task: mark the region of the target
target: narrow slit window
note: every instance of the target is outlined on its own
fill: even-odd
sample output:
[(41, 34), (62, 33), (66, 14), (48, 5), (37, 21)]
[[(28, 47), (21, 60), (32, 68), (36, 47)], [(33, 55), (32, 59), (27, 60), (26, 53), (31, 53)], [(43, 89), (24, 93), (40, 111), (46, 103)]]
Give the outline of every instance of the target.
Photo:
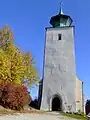
[(61, 40), (62, 39), (62, 35), (60, 34), (58, 34), (58, 40)]

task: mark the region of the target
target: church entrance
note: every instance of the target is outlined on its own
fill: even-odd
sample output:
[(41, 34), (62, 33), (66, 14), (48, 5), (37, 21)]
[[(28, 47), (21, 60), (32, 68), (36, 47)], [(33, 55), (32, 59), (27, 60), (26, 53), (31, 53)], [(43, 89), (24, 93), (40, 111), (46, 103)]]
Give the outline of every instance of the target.
[(52, 100), (52, 111), (62, 111), (62, 102), (59, 96), (55, 96)]

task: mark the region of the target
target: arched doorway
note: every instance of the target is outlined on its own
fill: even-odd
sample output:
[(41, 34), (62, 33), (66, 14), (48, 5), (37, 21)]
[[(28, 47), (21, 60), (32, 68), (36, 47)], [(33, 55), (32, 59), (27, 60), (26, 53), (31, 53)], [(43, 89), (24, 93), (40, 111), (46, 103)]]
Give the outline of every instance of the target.
[(59, 96), (58, 97), (57, 95), (53, 97), (52, 102), (52, 111), (62, 111), (62, 101)]

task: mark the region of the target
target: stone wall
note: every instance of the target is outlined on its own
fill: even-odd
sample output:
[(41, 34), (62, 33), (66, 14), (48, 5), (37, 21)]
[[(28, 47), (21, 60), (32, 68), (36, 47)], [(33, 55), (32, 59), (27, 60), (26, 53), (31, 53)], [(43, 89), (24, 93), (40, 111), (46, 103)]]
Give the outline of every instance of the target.
[[(59, 95), (62, 100), (62, 107), (63, 111), (67, 111), (71, 109), (71, 111), (75, 111), (76, 109), (76, 80), (75, 63), (75, 59), (74, 42), (74, 28), (72, 27), (64, 27), (60, 28), (47, 28), (46, 31), (46, 35), (45, 52), (44, 65), (43, 86), (42, 97), (41, 106), (41, 110), (50, 110), (52, 109), (52, 105), (51, 100), (52, 102), (52, 97), (57, 94)], [(58, 34), (61, 34), (61, 40), (58, 40)]]
[(79, 112), (77, 111), (84, 112), (84, 108), (82, 107), (84, 107), (83, 94), (83, 82), (81, 80), (80, 81), (78, 77), (76, 77), (76, 111)]

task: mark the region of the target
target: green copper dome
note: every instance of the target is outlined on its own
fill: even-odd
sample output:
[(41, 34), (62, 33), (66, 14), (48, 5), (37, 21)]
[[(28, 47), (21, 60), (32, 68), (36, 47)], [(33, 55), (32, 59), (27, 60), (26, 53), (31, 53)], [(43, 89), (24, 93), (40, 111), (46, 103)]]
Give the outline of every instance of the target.
[(63, 14), (61, 6), (60, 5), (60, 10), (59, 14), (58, 14), (55, 16), (51, 17), (50, 22), (50, 24), (54, 27), (60, 27), (71, 26), (71, 25), (73, 21), (70, 16), (66, 15)]

